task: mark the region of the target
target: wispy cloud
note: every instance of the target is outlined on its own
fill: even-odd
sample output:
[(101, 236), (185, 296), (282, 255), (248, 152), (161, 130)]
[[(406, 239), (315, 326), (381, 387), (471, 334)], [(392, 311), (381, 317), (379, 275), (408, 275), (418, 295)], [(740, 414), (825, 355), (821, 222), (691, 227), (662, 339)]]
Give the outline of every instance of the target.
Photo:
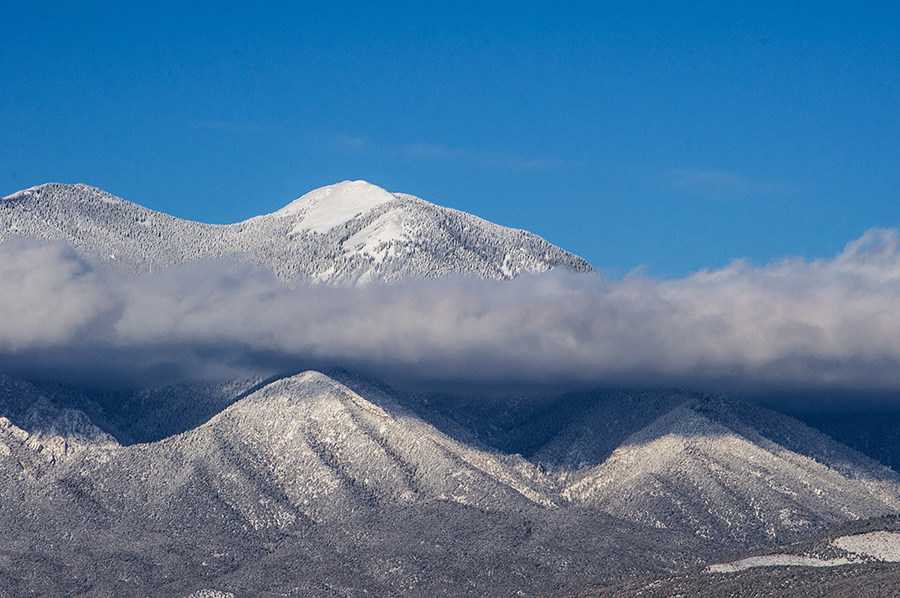
[(353, 152), (363, 152), (393, 158), (401, 158), (432, 161), (439, 161), (472, 167), (522, 171), (542, 171), (573, 166), (572, 162), (557, 157), (541, 156), (521, 156), (514, 153), (485, 151), (464, 147), (454, 147), (428, 142), (419, 142), (402, 145), (387, 145), (377, 143), (363, 137), (342, 134), (333, 137), (332, 145), (344, 151)]
[(527, 171), (545, 170), (571, 166), (570, 162), (554, 157), (524, 157), (510, 153), (481, 151), (468, 148), (451, 147), (430, 143), (415, 143), (397, 148), (396, 152), (405, 156), (459, 162), (482, 167)]
[(552, 273), (505, 282), (441, 280), (359, 288), (285, 288), (272, 275), (219, 263), (197, 264), (134, 278), (92, 270), (63, 244), (0, 243), (0, 313), (17, 315), (0, 319), (0, 369), (37, 375), (161, 381), (244, 372), (342, 365), (401, 385), (430, 386), (439, 384), (555, 388), (589, 385), (683, 386), (711, 390), (755, 392), (832, 389), (900, 390), (900, 255), (897, 230), (872, 229), (831, 260), (784, 260), (759, 268), (738, 260), (725, 268), (699, 272), (683, 279), (663, 281), (635, 275), (613, 284), (592, 276)]
[(334, 146), (343, 150), (355, 152), (360, 151), (364, 151), (371, 148), (371, 142), (362, 137), (340, 134), (334, 136), (331, 140), (331, 142)]
[(662, 173), (658, 181), (658, 185), (663, 188), (702, 196), (717, 199), (732, 199), (745, 197), (753, 195), (777, 195), (792, 194), (801, 191), (800, 185), (789, 182), (766, 179), (753, 178), (739, 173), (721, 170), (680, 168), (667, 170)]
[(247, 133), (257, 133), (269, 131), (269, 127), (259, 125), (250, 123), (244, 123), (220, 121), (193, 122), (193, 126), (197, 128), (212, 131), (228, 132)]

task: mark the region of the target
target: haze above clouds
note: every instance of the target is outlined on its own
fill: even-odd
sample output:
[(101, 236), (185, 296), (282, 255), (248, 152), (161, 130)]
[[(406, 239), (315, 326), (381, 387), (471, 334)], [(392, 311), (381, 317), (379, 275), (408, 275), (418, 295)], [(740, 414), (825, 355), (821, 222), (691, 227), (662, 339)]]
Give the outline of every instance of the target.
[(324, 286), (288, 288), (268, 274), (223, 263), (200, 263), (131, 278), (90, 268), (67, 245), (17, 241), (0, 244), (0, 312), (18, 316), (0, 320), (0, 369), (25, 375), (108, 387), (339, 366), (376, 376), (400, 387), (497, 390), (557, 390), (597, 385), (678, 386), (754, 394), (777, 390), (900, 391), (900, 254), (897, 229), (871, 229), (833, 258), (820, 260), (786, 259), (761, 267), (737, 260), (724, 269), (702, 271), (677, 281), (633, 275), (614, 283), (592, 276), (555, 272), (503, 282), (451, 279), (349, 288)]

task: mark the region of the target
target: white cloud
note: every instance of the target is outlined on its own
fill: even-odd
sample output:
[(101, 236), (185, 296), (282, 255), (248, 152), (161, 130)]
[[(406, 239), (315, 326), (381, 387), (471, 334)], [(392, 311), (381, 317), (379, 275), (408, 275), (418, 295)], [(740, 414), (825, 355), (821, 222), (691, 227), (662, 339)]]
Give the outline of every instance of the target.
[(0, 366), (34, 375), (120, 377), (120, 381), (212, 376), (229, 371), (275, 370), (342, 365), (406, 385), (439, 384), (565, 388), (581, 385), (679, 386), (751, 392), (822, 389), (900, 390), (900, 256), (897, 230), (872, 229), (831, 260), (785, 260), (759, 268), (738, 260), (726, 267), (667, 282), (635, 275), (615, 284), (590, 276), (554, 273), (504, 282), (453, 279), (356, 288), (284, 288), (272, 276), (219, 263), (197, 264), (139, 277), (124, 277), (91, 270), (61, 245), (0, 244), (0, 310), (9, 316), (0, 321)]
[(0, 351), (13, 353), (39, 346), (71, 343), (83, 329), (111, 307), (109, 291), (105, 288), (106, 278), (92, 272), (81, 262), (71, 247), (58, 243), (42, 244), (16, 240), (0, 245), (0, 315)]

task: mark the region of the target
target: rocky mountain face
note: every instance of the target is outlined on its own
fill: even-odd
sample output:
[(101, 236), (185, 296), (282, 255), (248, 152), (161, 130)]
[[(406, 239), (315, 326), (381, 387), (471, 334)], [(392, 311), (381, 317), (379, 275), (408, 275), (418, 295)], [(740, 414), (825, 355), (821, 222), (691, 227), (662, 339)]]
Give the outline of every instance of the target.
[(117, 394), (118, 411), (103, 409), (113, 398), (3, 378), (0, 387), (6, 418), (0, 429), (0, 491), (5, 506), (0, 523), (16, 537), (2, 551), (0, 586), (12, 595), (186, 595), (206, 588), (241, 595), (282, 595), (463, 596), (537, 595), (569, 586), (637, 574), (676, 572), (734, 552), (804, 537), (838, 523), (899, 512), (900, 476), (788, 417), (750, 405), (682, 393), (590, 393), (564, 403), (581, 405), (576, 412), (559, 414), (545, 442), (526, 456), (495, 449), (479, 431), (492, 425), (480, 416), (442, 426), (459, 430), (452, 435), (427, 422), (440, 419), (432, 405), (345, 373), (307, 372), (278, 379), (156, 389), (174, 414), (190, 412), (196, 404), (218, 403), (220, 412), (198, 426), (148, 442), (124, 445), (92, 423), (81, 408), (106, 415), (105, 428), (124, 431), (154, 393)]
[(363, 181), (349, 181), (312, 191), (277, 212), (230, 225), (212, 225), (182, 220), (155, 212), (84, 185), (48, 184), (19, 192), (0, 200), (0, 241), (16, 236), (68, 242), (92, 263), (135, 274), (206, 259), (218, 259), (252, 264), (272, 271), (288, 283), (311, 282), (354, 284), (447, 276), (464, 276), (503, 280), (560, 267), (579, 272), (595, 271), (585, 260), (563, 250), (526, 231), (510, 229), (455, 210), (441, 207), (409, 195), (391, 193)]

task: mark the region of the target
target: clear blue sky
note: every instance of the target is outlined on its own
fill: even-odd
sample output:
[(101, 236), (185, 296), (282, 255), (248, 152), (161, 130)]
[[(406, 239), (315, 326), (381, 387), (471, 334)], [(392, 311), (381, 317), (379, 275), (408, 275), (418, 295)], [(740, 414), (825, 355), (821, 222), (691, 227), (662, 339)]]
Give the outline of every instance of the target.
[(218, 1), (202, 3), (3, 2), (0, 14), (0, 196), (44, 182), (89, 183), (134, 202), (184, 218), (225, 224), (275, 210), (311, 189), (347, 179), (361, 179), (544, 236), (616, 276), (644, 264), (650, 274), (676, 278), (744, 256), (760, 264), (783, 256), (830, 257), (871, 226), (900, 227), (900, 9), (894, 3), (853, 2), (839, 6), (818, 2), (688, 4), (683, 2), (423, 3), (233, 3)]

